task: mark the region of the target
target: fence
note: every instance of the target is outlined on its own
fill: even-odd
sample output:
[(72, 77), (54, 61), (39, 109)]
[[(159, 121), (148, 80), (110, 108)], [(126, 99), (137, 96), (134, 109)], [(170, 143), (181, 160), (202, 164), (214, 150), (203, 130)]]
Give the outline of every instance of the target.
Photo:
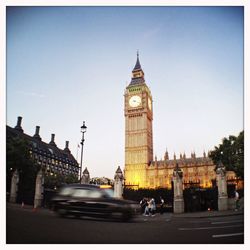
[(147, 198), (154, 198), (157, 205), (158, 205), (157, 208), (159, 208), (160, 201), (160, 197), (162, 197), (164, 200), (164, 211), (167, 212), (172, 212), (173, 210), (173, 191), (170, 189), (159, 188), (157, 189), (138, 189), (136, 190), (128, 188), (124, 188), (123, 194), (123, 198), (126, 199), (135, 201), (139, 203), (144, 197)]
[(185, 212), (193, 212), (211, 210), (218, 210), (218, 191), (217, 187), (204, 189), (199, 187), (190, 187), (185, 189), (184, 188), (183, 194), (184, 200), (184, 204)]

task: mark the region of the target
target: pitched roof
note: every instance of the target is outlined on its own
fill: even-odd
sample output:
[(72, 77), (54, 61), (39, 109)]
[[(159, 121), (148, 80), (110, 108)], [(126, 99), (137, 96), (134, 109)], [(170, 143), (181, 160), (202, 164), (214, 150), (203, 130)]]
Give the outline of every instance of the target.
[(132, 78), (130, 84), (131, 85), (136, 85), (145, 83), (145, 81), (143, 77), (138, 77), (140, 78)]
[(138, 70), (142, 70), (139, 59), (139, 53), (137, 53), (137, 60), (133, 70), (133, 72)]
[[(139, 59), (139, 55), (137, 51), (137, 58), (136, 63), (132, 72), (133, 72), (133, 76), (129, 85), (134, 85), (145, 84), (144, 74), (142, 69), (141, 66)], [(138, 75), (137, 72), (140, 72), (141, 70), (141, 74)]]
[(86, 167), (83, 172), (83, 174), (89, 174), (89, 171), (87, 169), (87, 167)]
[(28, 135), (8, 126), (6, 126), (6, 132), (7, 136), (15, 137), (17, 136), (26, 139), (34, 152), (38, 154), (53, 158), (61, 159), (74, 165), (78, 165), (77, 161), (69, 151), (60, 149), (55, 145), (52, 145), (49, 143), (44, 142), (40, 140), (36, 137)]
[(116, 171), (116, 173), (122, 173), (122, 171), (119, 165)]

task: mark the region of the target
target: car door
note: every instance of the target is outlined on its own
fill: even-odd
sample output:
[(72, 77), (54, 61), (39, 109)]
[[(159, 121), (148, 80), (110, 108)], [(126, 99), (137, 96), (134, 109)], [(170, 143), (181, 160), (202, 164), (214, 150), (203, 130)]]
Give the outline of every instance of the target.
[(71, 200), (69, 200), (69, 203), (70, 209), (72, 213), (76, 213), (85, 214), (88, 210), (87, 206), (86, 206), (89, 194), (89, 190), (84, 188), (76, 188), (72, 194), (71, 196)]
[(109, 203), (101, 189), (90, 189), (88, 194), (88, 198), (85, 201), (85, 206), (87, 211), (86, 211), (89, 215), (98, 217), (102, 217), (109, 212)]

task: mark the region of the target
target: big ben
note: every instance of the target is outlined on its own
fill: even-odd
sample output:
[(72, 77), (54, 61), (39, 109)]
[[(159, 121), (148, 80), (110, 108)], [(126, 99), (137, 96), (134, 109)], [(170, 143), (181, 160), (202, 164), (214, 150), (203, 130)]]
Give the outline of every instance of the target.
[(141, 67), (139, 59), (139, 55), (137, 52), (137, 60), (134, 68), (132, 72), (132, 76), (130, 84), (125, 88), (124, 101), (125, 109), (124, 107), (125, 123), (125, 185), (131, 188), (144, 188), (148, 186), (147, 173), (147, 169), (153, 159), (153, 144), (152, 125), (153, 115), (152, 96), (150, 90), (147, 85), (144, 78), (144, 73)]
[[(151, 92), (145, 81), (139, 58), (138, 52), (136, 63), (132, 71), (132, 77), (130, 82), (125, 89), (124, 98), (125, 133), (125, 166), (124, 171), (126, 188), (138, 189), (139, 188), (150, 188), (154, 189), (161, 188), (171, 188), (171, 182), (173, 175), (173, 171), (177, 164), (183, 172), (183, 183), (198, 183), (199, 186), (203, 188), (211, 188), (216, 175), (214, 170), (215, 166), (211, 158), (204, 152), (202, 157), (196, 157), (195, 152), (191, 153), (191, 158), (186, 157), (185, 151), (178, 159), (174, 152), (174, 159), (170, 159), (167, 149), (162, 160), (157, 161), (157, 156), (153, 161), (153, 135), (152, 130), (153, 112), (152, 97)], [(235, 173), (232, 171), (227, 171), (227, 180), (235, 180)], [(242, 186), (241, 182), (238, 186)]]

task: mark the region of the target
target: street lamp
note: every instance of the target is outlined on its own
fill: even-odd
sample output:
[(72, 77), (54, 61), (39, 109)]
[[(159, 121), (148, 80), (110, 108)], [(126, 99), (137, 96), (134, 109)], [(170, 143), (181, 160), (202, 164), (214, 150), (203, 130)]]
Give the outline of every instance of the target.
[(81, 183), (82, 171), (82, 165), (83, 151), (83, 145), (85, 140), (84, 137), (84, 133), (86, 132), (87, 128), (85, 124), (85, 121), (83, 121), (83, 125), (81, 127), (82, 138), (81, 143), (80, 143), (82, 147), (81, 150), (81, 155), (80, 170), (80, 181)]

